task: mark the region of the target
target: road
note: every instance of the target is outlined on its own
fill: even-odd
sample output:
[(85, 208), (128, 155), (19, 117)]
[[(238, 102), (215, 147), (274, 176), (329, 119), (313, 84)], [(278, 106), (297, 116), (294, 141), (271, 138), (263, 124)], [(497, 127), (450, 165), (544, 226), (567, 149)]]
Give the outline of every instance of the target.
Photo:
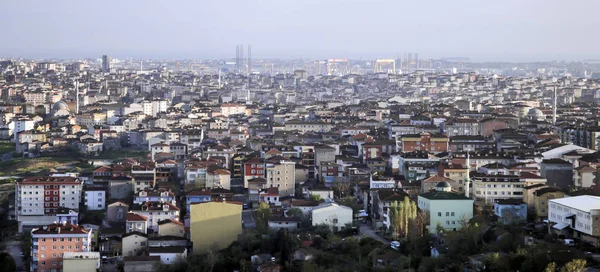
[(6, 241), (5, 243), (8, 253), (12, 256), (15, 261), (17, 268), (25, 268), (23, 260), (20, 255), (22, 251), (21, 248), (21, 243), (18, 241)]
[(384, 238), (376, 233), (375, 232), (370, 224), (364, 224), (364, 223), (360, 225), (360, 230), (361, 234), (359, 236), (360, 238), (369, 237), (370, 237), (385, 244), (389, 244), (390, 241)]
[(242, 215), (242, 220), (244, 223), (244, 228), (248, 229), (255, 228), (256, 228), (256, 224), (253, 218), (252, 213), (253, 211), (249, 209), (247, 210), (243, 210)]

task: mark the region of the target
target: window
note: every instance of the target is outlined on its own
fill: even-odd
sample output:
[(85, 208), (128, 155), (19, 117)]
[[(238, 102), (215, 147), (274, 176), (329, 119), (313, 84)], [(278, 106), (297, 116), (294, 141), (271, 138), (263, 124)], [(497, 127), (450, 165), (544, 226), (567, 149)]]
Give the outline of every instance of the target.
[(442, 214), (441, 212), (440, 212), (438, 212), (438, 216), (440, 216), (441, 218)]
[(450, 216), (450, 213), (448, 212), (446, 212), (446, 216)]
[(56, 250), (57, 248), (57, 246), (53, 246), (53, 250)]
[(338, 219), (336, 218), (337, 219), (333, 219), (333, 223), (336, 224), (338, 223)]
[(455, 213), (453, 212), (451, 212), (451, 216), (455, 216)]

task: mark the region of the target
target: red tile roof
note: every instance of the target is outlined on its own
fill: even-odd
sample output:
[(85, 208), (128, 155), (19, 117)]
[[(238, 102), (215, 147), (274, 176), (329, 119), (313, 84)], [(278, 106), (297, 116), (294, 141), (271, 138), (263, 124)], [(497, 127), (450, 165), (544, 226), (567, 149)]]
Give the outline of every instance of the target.
[(138, 214), (132, 213), (128, 213), (126, 219), (126, 221), (146, 221), (149, 219), (146, 217)]

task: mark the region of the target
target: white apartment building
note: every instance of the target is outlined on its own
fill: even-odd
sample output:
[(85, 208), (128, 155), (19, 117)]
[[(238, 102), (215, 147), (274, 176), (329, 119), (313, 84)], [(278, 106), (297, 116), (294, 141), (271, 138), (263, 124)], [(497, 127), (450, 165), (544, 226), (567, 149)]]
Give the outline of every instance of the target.
[(579, 238), (596, 246), (599, 246), (600, 228), (600, 197), (588, 195), (569, 197), (549, 200), (548, 211), (548, 220), (552, 223), (554, 223), (552, 227), (555, 231), (568, 233), (569, 229), (573, 231), (573, 236)]
[(276, 163), (267, 163), (265, 171), (266, 173), (267, 187), (277, 187), (279, 190), (279, 195), (282, 197), (291, 196), (295, 196), (295, 162), (287, 161), (281, 161)]
[(147, 202), (132, 209), (131, 212), (148, 218), (148, 228), (152, 229), (156, 232), (158, 232), (158, 222), (168, 219), (179, 221), (180, 209), (174, 205), (169, 203), (153, 202)]
[(73, 209), (78, 209), (81, 198), (81, 193), (83, 182), (74, 177), (55, 177), (36, 176), (25, 178), (17, 183), (15, 187), (15, 207), (17, 219), (19, 223), (19, 232), (23, 231), (23, 226), (38, 226), (41, 224), (49, 224), (55, 221), (58, 210), (62, 208)]
[(480, 201), (488, 205), (493, 205), (496, 199), (523, 199), (523, 188), (525, 185), (525, 181), (518, 176), (510, 175), (488, 175), (478, 173), (480, 174), (475, 174), (471, 177), (473, 182), (472, 196), (476, 201)]
[(246, 113), (246, 107), (245, 105), (235, 104), (222, 104), (220, 108), (221, 112), (221, 115), (227, 117), (231, 115), (244, 114)]
[(105, 210), (106, 206), (106, 191), (104, 190), (88, 190), (86, 191), (85, 192), (84, 199), (84, 203), (86, 206), (88, 211), (101, 210)]

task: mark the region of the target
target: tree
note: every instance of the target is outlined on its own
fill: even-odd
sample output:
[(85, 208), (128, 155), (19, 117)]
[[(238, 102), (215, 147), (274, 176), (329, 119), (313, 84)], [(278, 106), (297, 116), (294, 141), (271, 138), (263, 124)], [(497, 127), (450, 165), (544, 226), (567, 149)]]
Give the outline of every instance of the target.
[(1, 252), (3, 253), (0, 253), (0, 267), (2, 267), (2, 270), (5, 271), (15, 271), (17, 267), (16, 268), (16, 263), (14, 259), (13, 259), (11, 255), (5, 252)]
[(360, 204), (358, 204), (355, 198), (351, 196), (347, 197), (346, 197), (339, 199), (338, 203), (341, 205), (346, 206), (352, 208), (353, 212), (354, 213), (356, 214), (362, 208)]
[(400, 237), (404, 237), (408, 234), (409, 228), (409, 221), (417, 218), (417, 209), (416, 204), (407, 197), (406, 196), (402, 202), (394, 201), (389, 209), (390, 224), (393, 232), (392, 235), (396, 240)]
[(322, 199), (320, 195), (312, 194), (310, 194), (309, 198), (314, 201), (320, 201), (318, 202), (322, 201)]
[(297, 208), (290, 208), (286, 213), (287, 216), (290, 217), (298, 218), (302, 218), (304, 215), (301, 209)]
[(580, 272), (584, 270), (588, 261), (581, 259), (576, 259), (564, 265), (560, 270), (560, 272)]
[(256, 211), (256, 221), (257, 229), (262, 233), (266, 233), (268, 229), (268, 221), (271, 215), (270, 207), (268, 203), (264, 202), (260, 202), (258, 209)]
[(558, 265), (554, 262), (552, 262), (548, 264), (545, 269), (544, 272), (556, 272), (557, 266)]

